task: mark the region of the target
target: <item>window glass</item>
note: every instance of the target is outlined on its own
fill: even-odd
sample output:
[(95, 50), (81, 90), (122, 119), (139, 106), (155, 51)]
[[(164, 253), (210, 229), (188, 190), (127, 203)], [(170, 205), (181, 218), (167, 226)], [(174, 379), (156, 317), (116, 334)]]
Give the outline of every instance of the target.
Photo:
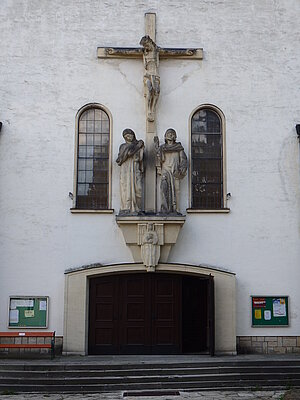
[(206, 107), (195, 112), (192, 118), (191, 125), (191, 190), (192, 194), (191, 203), (191, 208), (202, 209), (217, 209), (223, 207), (223, 147), (222, 126), (220, 116), (213, 110)]
[(76, 208), (81, 209), (107, 209), (109, 205), (109, 161), (110, 123), (109, 118), (106, 112), (99, 108), (89, 108), (80, 115), (78, 123), (78, 138), (77, 181), (77, 185)]

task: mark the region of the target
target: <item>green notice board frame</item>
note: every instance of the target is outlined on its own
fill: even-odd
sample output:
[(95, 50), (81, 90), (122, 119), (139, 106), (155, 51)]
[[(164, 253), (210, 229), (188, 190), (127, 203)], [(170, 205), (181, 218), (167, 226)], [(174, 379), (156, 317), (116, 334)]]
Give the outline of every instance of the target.
[(289, 326), (289, 296), (265, 296), (261, 295), (259, 296), (251, 296), (252, 322), (252, 327), (280, 327)]
[(8, 321), (8, 328), (26, 328), (30, 329), (35, 328), (48, 328), (48, 320), (49, 296), (10, 296), (9, 300)]

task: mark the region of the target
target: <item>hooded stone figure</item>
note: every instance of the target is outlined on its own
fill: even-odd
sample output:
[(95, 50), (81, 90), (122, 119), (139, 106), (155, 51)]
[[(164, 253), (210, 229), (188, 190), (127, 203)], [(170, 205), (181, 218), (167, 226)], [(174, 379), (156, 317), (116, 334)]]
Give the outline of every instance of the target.
[(157, 150), (156, 158), (157, 162), (157, 170), (161, 177), (160, 191), (161, 205), (161, 212), (166, 214), (173, 213), (180, 213), (180, 206), (179, 202), (180, 198), (180, 180), (186, 175), (187, 169), (187, 157), (184, 151), (184, 149), (180, 142), (176, 142), (176, 131), (170, 127), (165, 134), (165, 143), (158, 147), (158, 137), (155, 138), (155, 142)]
[(120, 167), (120, 191), (121, 203), (120, 214), (136, 214), (142, 210), (143, 177), (143, 163), (144, 141), (136, 139), (135, 134), (131, 129), (125, 129), (123, 132), (123, 136), (125, 140), (125, 143), (121, 144), (116, 162)]

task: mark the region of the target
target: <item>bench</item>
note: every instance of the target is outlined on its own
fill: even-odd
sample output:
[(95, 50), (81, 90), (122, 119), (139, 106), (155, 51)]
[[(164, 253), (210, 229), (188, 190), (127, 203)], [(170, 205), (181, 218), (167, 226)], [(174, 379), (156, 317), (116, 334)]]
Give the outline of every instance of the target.
[[(43, 348), (51, 350), (50, 355), (52, 360), (55, 356), (55, 331), (51, 332), (0, 332), (0, 348), (33, 348), (37, 349), (37, 348), (41, 349)], [(22, 341), (17, 343), (1, 343), (1, 338), (36, 338), (36, 343), (22, 343)], [(51, 339), (50, 343), (43, 343), (38, 343), (38, 338), (48, 338), (50, 337)]]

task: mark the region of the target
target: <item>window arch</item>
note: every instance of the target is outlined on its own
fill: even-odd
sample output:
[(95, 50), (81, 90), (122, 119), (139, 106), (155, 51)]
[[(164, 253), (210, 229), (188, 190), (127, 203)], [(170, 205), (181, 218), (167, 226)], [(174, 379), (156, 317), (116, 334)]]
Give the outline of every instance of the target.
[(223, 113), (217, 107), (210, 105), (204, 105), (197, 108), (192, 114), (190, 122), (191, 135), (190, 158), (190, 200), (192, 209), (206, 209), (215, 210), (225, 208), (224, 162), (224, 130), (225, 122)]
[(77, 141), (76, 146), (76, 185), (75, 208), (80, 210), (105, 210), (110, 209), (111, 190), (110, 185), (111, 173), (110, 169), (111, 145), (111, 117), (109, 112), (102, 106), (98, 104), (88, 104), (79, 110), (76, 117), (77, 133), (76, 137)]

